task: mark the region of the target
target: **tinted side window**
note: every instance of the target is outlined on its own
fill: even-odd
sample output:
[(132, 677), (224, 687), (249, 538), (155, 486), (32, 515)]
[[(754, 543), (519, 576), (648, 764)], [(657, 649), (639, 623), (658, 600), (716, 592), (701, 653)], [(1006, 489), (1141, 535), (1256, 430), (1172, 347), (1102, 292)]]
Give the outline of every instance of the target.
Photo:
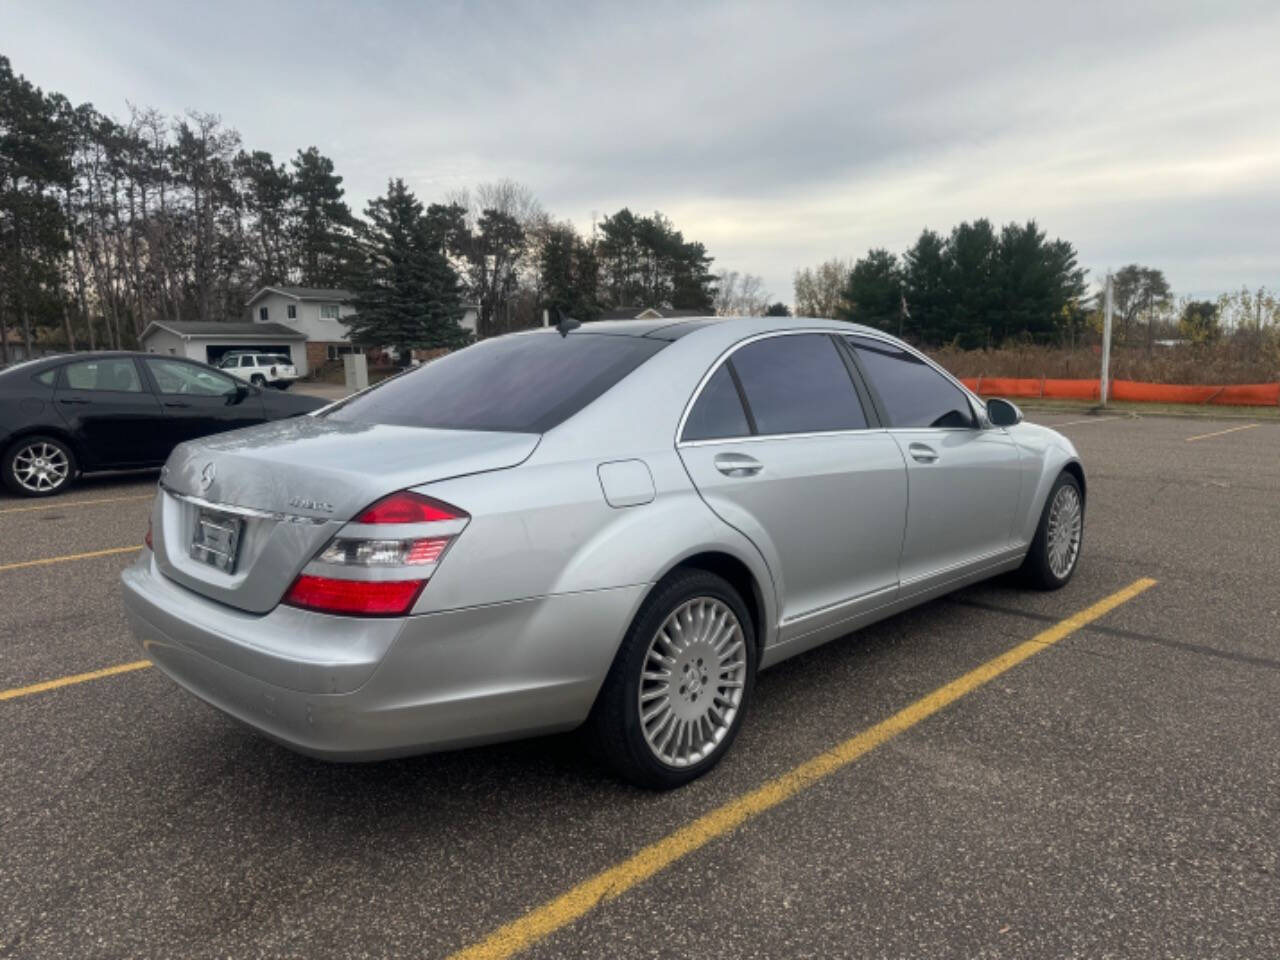
[(712, 376), (700, 394), (690, 413), (681, 438), (687, 441), (729, 438), (747, 435), (751, 432), (742, 402), (732, 378), (728, 364), (724, 364)]
[(146, 362), (160, 392), (165, 395), (228, 396), (237, 392), (237, 384), (229, 378), (202, 367), (178, 361), (146, 358)]
[(847, 369), (830, 337), (824, 334), (777, 335), (750, 344), (733, 353), (731, 361), (738, 375), (758, 433), (764, 435), (867, 428), (868, 424)]
[(543, 433), (581, 410), (666, 346), (666, 342), (638, 337), (578, 332), (562, 338), (559, 334), (538, 332), (490, 339), (443, 357), (396, 377), (331, 409), (327, 416), (335, 420), (432, 428)]
[(67, 386), (72, 390), (95, 391), (141, 392), (142, 388), (137, 369), (132, 359), (116, 357), (92, 360), (69, 364), (64, 368)]
[(53, 386), (56, 380), (57, 374), (57, 369), (53, 368), (36, 375), (34, 379), (38, 382), (46, 386)]
[(902, 428), (919, 427), (975, 427), (975, 423), (967, 396), (950, 381), (913, 354), (884, 342), (861, 337), (850, 337), (860, 361), (885, 408), (890, 426)]

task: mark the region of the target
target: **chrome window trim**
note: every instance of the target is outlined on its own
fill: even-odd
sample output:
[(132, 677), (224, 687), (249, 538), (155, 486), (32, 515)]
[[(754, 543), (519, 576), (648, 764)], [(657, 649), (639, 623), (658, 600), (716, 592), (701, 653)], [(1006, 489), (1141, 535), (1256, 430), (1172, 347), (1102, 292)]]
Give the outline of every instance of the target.
[(178, 492), (162, 481), (159, 485), (161, 490), (175, 499), (199, 507), (253, 519), (266, 519), (280, 522), (305, 523), (320, 525), (331, 522), (330, 518), (316, 517), (281, 513), (211, 501), (194, 495)]
[[(754, 334), (735, 343), (719, 355), (697, 384), (690, 399), (686, 404), (675, 431), (675, 448), (699, 446), (716, 443), (736, 443), (787, 438), (834, 436), (874, 432), (884, 428), (870, 426), (863, 428), (833, 431), (813, 431), (767, 435), (749, 434), (735, 437), (715, 438), (687, 441), (682, 438), (687, 419), (710, 379), (731, 356), (739, 350), (757, 341), (784, 336), (819, 334), (830, 337), (847, 335), (844, 331), (828, 328), (804, 328), (798, 329), (777, 330)], [(851, 378), (850, 387), (861, 409), (863, 403)], [(867, 416), (865, 408), (862, 413)]]
[(881, 427), (869, 427), (843, 430), (796, 433), (749, 435), (738, 437), (709, 439), (690, 441), (682, 441), (678, 446), (684, 448), (728, 444), (737, 444), (783, 440), (795, 440), (870, 434), (875, 433), (887, 433), (888, 429)]

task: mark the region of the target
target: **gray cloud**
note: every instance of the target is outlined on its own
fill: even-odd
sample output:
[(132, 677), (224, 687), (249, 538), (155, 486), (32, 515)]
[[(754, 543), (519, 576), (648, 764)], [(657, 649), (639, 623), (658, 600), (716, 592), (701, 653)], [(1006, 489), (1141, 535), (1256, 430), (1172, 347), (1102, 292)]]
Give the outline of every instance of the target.
[(0, 6), (0, 49), (37, 83), (120, 114), (128, 100), (175, 112), (192, 108), (220, 113), (253, 146), (284, 156), (312, 142), (334, 158), (358, 207), (391, 176), (406, 176), (427, 200), (465, 184), (507, 175), (529, 184), (552, 212), (586, 226), (593, 211), (663, 209), (690, 236), (706, 241), (721, 268), (760, 273), (776, 296), (789, 298), (792, 270), (832, 256), (859, 255), (871, 246), (905, 247), (924, 225), (944, 230), (965, 218), (1038, 219), (1050, 233), (1073, 241), (1091, 270), (1137, 260), (1162, 266), (1179, 292), (1206, 293), (1250, 283), (1280, 286), (1280, 127), (1279, 7), (1260, 4), (798, 3), (224, 4), (202, 9), (147, 0), (122, 11), (46, 2)]

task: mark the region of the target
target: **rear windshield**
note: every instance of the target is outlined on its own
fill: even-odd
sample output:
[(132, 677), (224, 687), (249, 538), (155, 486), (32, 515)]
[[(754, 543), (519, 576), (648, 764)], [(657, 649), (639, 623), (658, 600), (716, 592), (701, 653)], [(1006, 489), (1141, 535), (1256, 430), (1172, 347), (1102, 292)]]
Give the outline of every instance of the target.
[(667, 345), (664, 341), (618, 335), (534, 333), (487, 340), (424, 365), (330, 409), (326, 416), (334, 420), (432, 428), (543, 433), (578, 412)]

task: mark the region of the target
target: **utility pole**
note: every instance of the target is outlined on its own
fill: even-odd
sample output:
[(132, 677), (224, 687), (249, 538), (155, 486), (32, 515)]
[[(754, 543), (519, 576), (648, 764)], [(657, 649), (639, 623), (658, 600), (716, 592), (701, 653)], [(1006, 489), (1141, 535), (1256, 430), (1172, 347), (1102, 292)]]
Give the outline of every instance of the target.
[(1113, 318), (1113, 278), (1110, 271), (1106, 274), (1105, 289), (1104, 326), (1103, 334), (1100, 385), (1100, 404), (1105, 407), (1108, 401), (1109, 393), (1109, 368)]

